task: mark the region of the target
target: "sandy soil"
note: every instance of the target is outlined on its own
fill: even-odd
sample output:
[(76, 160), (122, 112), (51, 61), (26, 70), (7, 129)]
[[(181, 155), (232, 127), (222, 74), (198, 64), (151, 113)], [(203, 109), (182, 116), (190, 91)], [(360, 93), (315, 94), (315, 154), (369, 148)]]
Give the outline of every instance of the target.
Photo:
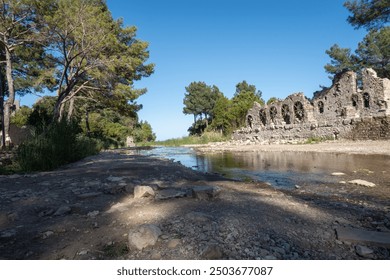
[[(20, 175), (0, 176), (0, 259), (240, 259), (390, 259), (390, 250), (385, 246), (370, 243), (339, 240), (336, 234), (338, 228), (357, 229), (390, 234), (390, 182), (382, 181), (380, 172), (375, 175), (363, 173), (342, 175), (344, 183), (302, 187), (288, 191), (277, 190), (267, 184), (259, 182), (240, 182), (229, 180), (217, 175), (198, 173), (172, 161), (140, 156), (126, 149), (102, 153), (54, 171)], [(375, 153), (390, 154), (390, 142), (343, 142), (312, 145), (251, 146), (215, 145), (201, 148), (208, 151), (234, 149), (242, 151), (280, 149), (312, 151)], [(154, 224), (162, 231), (155, 245), (138, 250), (128, 246), (128, 232), (144, 224)], [(192, 189), (197, 186), (213, 187), (221, 190), (216, 196), (205, 199), (194, 197)], [(155, 190), (156, 196), (135, 198), (133, 193), (135, 187), (140, 185), (149, 186)], [(370, 179), (377, 186), (367, 187), (345, 183), (353, 179)], [(177, 198), (160, 196), (167, 190), (171, 194), (179, 193)]]
[(237, 142), (212, 143), (207, 145), (195, 145), (191, 146), (194, 147), (201, 151), (207, 152), (230, 151), (237, 151), (241, 152), (254, 151), (285, 151), (308, 152), (320, 152), (337, 153), (360, 154), (373, 154), (390, 155), (390, 140), (378, 141), (355, 141), (339, 140), (337, 141), (329, 141), (312, 144), (272, 144), (268, 145), (252, 144), (244, 144)]

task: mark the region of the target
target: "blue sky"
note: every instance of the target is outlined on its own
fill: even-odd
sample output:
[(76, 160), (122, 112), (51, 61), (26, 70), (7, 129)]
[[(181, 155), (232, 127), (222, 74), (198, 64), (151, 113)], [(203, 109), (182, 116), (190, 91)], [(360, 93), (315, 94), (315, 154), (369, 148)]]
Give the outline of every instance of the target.
[(356, 49), (358, 42), (362, 40), (365, 34), (365, 30), (356, 30), (347, 22), (348, 12), (343, 6), (344, 0), (281, 0), (275, 1), (251, 0), (161, 0), (106, 0), (114, 18), (123, 18), (125, 25), (134, 25), (138, 27), (137, 38), (149, 42), (150, 62), (156, 65), (154, 75), (136, 83), (136, 87), (146, 87), (149, 91), (137, 101), (143, 105), (143, 109), (139, 112), (140, 119), (148, 121), (152, 126), (159, 140), (187, 135), (187, 128), (192, 124), (193, 117), (182, 114), (185, 87), (194, 81), (203, 81), (207, 84), (217, 86), (229, 99), (233, 96), (236, 84), (244, 80), (253, 85), (263, 92), (263, 97), (266, 101), (271, 97), (283, 98), (295, 92), (303, 92), (309, 97), (322, 85), (329, 86), (331, 82), (323, 67), (331, 60), (324, 52), (337, 42), (340, 46)]

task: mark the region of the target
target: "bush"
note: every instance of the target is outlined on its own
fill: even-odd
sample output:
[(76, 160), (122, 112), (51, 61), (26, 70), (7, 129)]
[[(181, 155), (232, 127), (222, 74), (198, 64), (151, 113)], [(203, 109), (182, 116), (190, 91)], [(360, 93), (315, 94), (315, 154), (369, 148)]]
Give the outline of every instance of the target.
[(96, 140), (80, 135), (80, 128), (76, 122), (67, 122), (64, 118), (62, 121), (53, 123), (42, 133), (20, 145), (17, 152), (17, 158), (21, 168), (26, 171), (51, 170), (65, 164), (79, 160), (85, 157), (99, 152), (99, 144)]

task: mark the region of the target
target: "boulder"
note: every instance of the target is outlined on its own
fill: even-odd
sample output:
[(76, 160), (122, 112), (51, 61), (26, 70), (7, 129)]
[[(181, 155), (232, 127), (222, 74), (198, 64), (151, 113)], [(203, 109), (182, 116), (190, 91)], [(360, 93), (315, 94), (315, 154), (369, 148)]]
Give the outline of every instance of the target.
[(374, 183), (359, 179), (355, 179), (355, 180), (350, 181), (347, 183), (354, 184), (366, 187), (375, 187), (376, 185)]
[(173, 189), (165, 189), (158, 191), (156, 196), (155, 198), (159, 200), (163, 200), (177, 198), (181, 198), (186, 196), (186, 192), (182, 190), (178, 189)]
[(371, 249), (365, 246), (360, 245), (356, 245), (355, 248), (356, 253), (360, 256), (363, 257), (368, 257), (374, 253), (375, 252)]
[(128, 235), (128, 242), (129, 248), (135, 248), (139, 250), (141, 250), (146, 247), (155, 245), (159, 237), (162, 233), (159, 227), (155, 225), (151, 224), (146, 224), (138, 227), (130, 231)]
[(212, 186), (194, 186), (192, 189), (192, 196), (197, 199), (202, 200), (207, 200), (212, 199), (218, 196), (218, 195), (221, 191), (222, 190), (218, 187)]
[(136, 186), (134, 189), (134, 198), (138, 198), (149, 197), (154, 197), (155, 195), (155, 193), (153, 189), (149, 186)]

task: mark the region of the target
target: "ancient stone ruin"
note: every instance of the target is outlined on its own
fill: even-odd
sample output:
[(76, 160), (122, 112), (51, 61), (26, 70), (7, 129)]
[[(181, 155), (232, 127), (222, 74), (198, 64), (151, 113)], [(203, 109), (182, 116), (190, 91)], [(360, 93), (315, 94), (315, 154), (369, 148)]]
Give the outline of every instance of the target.
[(315, 92), (312, 99), (308, 99), (303, 93), (294, 93), (283, 100), (279, 100), (267, 105), (261, 105), (257, 103), (248, 111), (246, 118), (246, 127), (234, 132), (233, 139), (244, 141), (264, 143), (291, 143), (302, 142), (309, 138), (334, 139), (342, 138), (351, 139), (390, 139), (390, 80), (379, 78), (373, 69), (364, 69), (361, 74), (361, 79), (357, 79), (357, 74), (352, 71), (345, 71), (335, 76), (331, 87)]

